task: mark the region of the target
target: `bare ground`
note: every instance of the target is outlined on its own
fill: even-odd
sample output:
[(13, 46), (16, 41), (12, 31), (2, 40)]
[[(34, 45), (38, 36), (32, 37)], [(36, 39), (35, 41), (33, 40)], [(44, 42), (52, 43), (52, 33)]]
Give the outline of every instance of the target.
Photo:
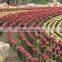
[[(14, 52), (10, 47), (9, 54), (8, 58), (6, 58), (5, 62), (21, 62), (18, 57), (16, 52)], [(5, 34), (4, 32), (2, 36), (0, 36), (0, 40), (4, 42), (7, 42), (6, 36), (6, 32)]]

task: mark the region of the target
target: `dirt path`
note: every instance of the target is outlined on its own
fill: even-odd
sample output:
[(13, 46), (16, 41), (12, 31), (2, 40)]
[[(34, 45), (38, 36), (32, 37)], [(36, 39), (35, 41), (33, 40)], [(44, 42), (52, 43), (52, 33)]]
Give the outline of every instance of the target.
[[(17, 56), (17, 53), (15, 52), (10, 48), (9, 52), (9, 56), (8, 57), (5, 61), (6, 62), (21, 62)], [(6, 34), (8, 33), (4, 33), (2, 34), (4, 35), (0, 36), (0, 40), (6, 43), (7, 41), (6, 37), (7, 35)]]
[(17, 56), (17, 53), (12, 51), (11, 49), (10, 49), (8, 58), (7, 58), (5, 62), (20, 62), (20, 61)]

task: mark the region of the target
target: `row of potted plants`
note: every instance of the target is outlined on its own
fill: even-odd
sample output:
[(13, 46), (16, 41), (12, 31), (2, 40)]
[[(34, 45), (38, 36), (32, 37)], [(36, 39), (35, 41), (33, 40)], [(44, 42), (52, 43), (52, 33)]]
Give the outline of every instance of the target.
[[(58, 62), (61, 62), (62, 58), (61, 60), (62, 55), (61, 51), (62, 47), (61, 43), (62, 44), (61, 40), (60, 42), (58, 41), (54, 38), (49, 35), (47, 34), (49, 33), (47, 33), (42, 29), (37, 31), (40, 31), (36, 33), (37, 32), (32, 33), (34, 32), (27, 32), (27, 34), (24, 33), (26, 32), (21, 32), (20, 30), (17, 32), (19, 37), (17, 38), (18, 37), (14, 38), (13, 35), (14, 33), (10, 31), (8, 33), (8, 37), (7, 37), (10, 44), (12, 48), (16, 51), (17, 51), (18, 55), (22, 61), (26, 61), (25, 60), (28, 62), (44, 62), (48, 61), (48, 58), (52, 59)], [(47, 19), (52, 17), (58, 15), (62, 14), (62, 8), (43, 8), (41, 9), (42, 8), (36, 9), (36, 11), (35, 12), (32, 8), (33, 11), (30, 11), (26, 13), (27, 12), (18, 13), (6, 16), (2, 16), (4, 17), (0, 18), (1, 22), (5, 22), (2, 24), (1, 23), (1, 27), (9, 27), (10, 25), (11, 29), (15, 24), (16, 27), (16, 25), (19, 27), (26, 27), (26, 26), (30, 27), (31, 26), (35, 28), (36, 27), (41, 28), (41, 26)], [(33, 41), (31, 40), (30, 42), (29, 37), (30, 35), (30, 38), (35, 39)], [(20, 23), (17, 25), (18, 21)], [(37, 24), (38, 22), (39, 20), (39, 24)], [(28, 37), (25, 36), (28, 35)], [(27, 53), (28, 57), (26, 55)], [(38, 20), (37, 22), (35, 21)]]

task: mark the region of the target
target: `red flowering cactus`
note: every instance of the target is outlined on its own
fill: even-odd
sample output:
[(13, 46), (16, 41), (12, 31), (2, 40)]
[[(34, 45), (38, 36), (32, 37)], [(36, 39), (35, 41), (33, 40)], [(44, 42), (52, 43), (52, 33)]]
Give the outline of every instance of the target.
[(17, 39), (13, 39), (9, 42), (13, 45), (17, 45), (18, 41)]
[(55, 47), (57, 47), (55, 42), (52, 46)]
[(48, 56), (46, 55), (48, 54), (42, 54), (41, 57), (43, 60), (46, 60)]
[(9, 18), (8, 15), (7, 16), (3, 16), (2, 18), (3, 20), (7, 20)]
[(22, 53), (24, 50), (24, 48), (22, 48), (18, 50), (20, 51), (18, 52)]
[(32, 56), (31, 55), (27, 57), (26, 56), (26, 60), (29, 60), (27, 61), (32, 62)]
[(34, 48), (33, 51), (35, 53), (36, 53), (40, 50), (38, 48)]
[(18, 45), (16, 49), (18, 50), (23, 48), (20, 44), (19, 47)]
[(28, 32), (29, 36), (30, 35), (35, 41), (36, 39), (31, 32)]
[(41, 40), (40, 45), (40, 46), (44, 45), (44, 44)]
[(56, 46), (56, 50), (59, 51), (60, 49), (59, 45), (57, 48)]
[(46, 49), (46, 46), (44, 45), (42, 45), (41, 48)]
[(41, 40), (43, 41), (42, 42), (45, 44), (49, 43), (48, 42), (45, 38)]
[[(22, 53), (25, 56), (26, 53), (26, 50), (23, 50)], [(24, 48), (23, 48), (24, 49)]]
[(53, 46), (52, 49), (54, 53), (56, 49), (56, 48)]
[(33, 45), (29, 42), (27, 42), (27, 46), (29, 47), (33, 47)]
[(19, 35), (21, 39), (25, 42), (27, 41), (27, 40), (23, 33), (21, 32), (19, 32)]
[(29, 57), (30, 55), (26, 50), (25, 55), (25, 57)]

